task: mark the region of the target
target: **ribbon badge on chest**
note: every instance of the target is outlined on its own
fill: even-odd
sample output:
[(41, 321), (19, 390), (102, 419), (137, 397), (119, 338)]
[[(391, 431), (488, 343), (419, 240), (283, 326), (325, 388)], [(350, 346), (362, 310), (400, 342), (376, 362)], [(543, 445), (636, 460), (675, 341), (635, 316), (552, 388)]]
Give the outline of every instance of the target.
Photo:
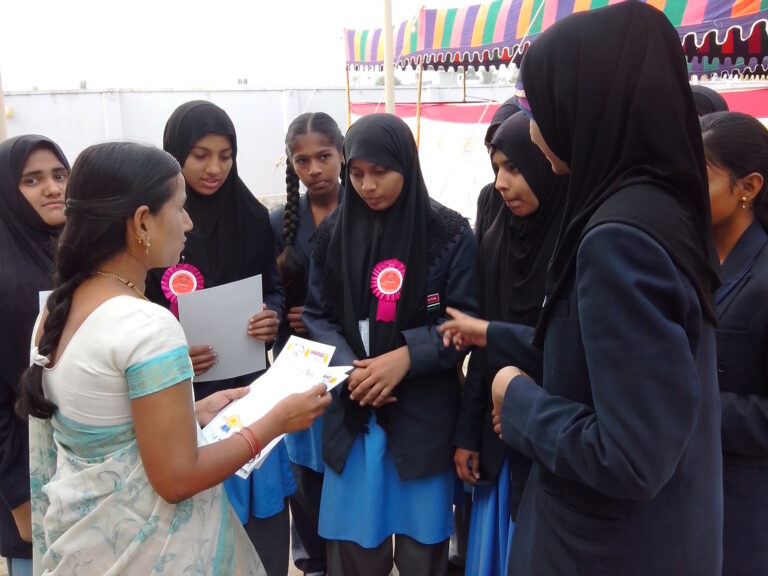
[(398, 260), (394, 259), (389, 259), (380, 262), (374, 266), (371, 278), (371, 292), (378, 298), (376, 320), (384, 322), (394, 322), (396, 317), (396, 304), (401, 295), (406, 269), (404, 264)]
[(178, 319), (178, 295), (190, 293), (204, 288), (204, 280), (202, 274), (198, 268), (193, 265), (184, 263), (180, 263), (165, 270), (161, 280), (161, 286), (163, 293), (170, 304), (170, 310)]

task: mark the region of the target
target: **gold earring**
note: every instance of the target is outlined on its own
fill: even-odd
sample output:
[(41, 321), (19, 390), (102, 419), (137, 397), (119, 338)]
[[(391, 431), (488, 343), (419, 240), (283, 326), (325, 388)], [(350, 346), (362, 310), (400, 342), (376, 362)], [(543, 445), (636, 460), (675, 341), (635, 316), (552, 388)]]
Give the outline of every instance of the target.
[(150, 238), (148, 235), (146, 238), (146, 247), (145, 254), (148, 255), (150, 254)]
[(142, 239), (144, 238), (137, 233), (135, 234), (135, 238), (140, 245), (142, 245), (144, 240)]
[(747, 207), (747, 202), (748, 200), (746, 196), (742, 196), (742, 197), (740, 200), (740, 202), (741, 208), (746, 209)]

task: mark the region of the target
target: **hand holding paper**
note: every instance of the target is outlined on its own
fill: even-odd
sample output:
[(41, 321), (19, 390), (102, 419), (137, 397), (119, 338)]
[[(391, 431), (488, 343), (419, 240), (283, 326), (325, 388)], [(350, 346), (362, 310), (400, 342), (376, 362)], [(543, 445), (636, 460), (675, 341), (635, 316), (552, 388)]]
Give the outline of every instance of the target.
[(245, 465), (237, 474), (246, 478), (253, 468), (260, 466), (271, 450), (282, 438), (283, 433), (308, 427), (317, 416), (322, 413), (331, 400), (325, 390), (329, 390), (344, 381), (352, 367), (328, 367), (335, 348), (292, 335), (270, 369), (250, 385), (250, 392), (242, 398), (231, 403), (215, 416), (203, 430), (203, 434), (208, 444), (225, 439), (238, 430), (268, 415), (270, 419), (280, 424), (275, 427), (283, 432), (261, 450), (260, 456)]

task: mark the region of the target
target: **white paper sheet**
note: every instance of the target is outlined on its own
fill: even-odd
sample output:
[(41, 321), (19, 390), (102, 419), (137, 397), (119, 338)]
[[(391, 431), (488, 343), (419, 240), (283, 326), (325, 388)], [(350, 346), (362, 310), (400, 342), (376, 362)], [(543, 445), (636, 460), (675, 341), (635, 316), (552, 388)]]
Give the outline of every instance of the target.
[(263, 301), (261, 274), (246, 279), (178, 296), (179, 319), (190, 346), (203, 345), (211, 345), (218, 354), (218, 362), (202, 375), (194, 377), (196, 382), (201, 382), (226, 379), (263, 370), (266, 366), (265, 343), (255, 339), (247, 334), (248, 318), (262, 310)]
[[(335, 348), (295, 336), (291, 336), (283, 350), (269, 370), (251, 384), (249, 393), (244, 397), (233, 402), (227, 406), (208, 423), (202, 431), (207, 443), (211, 443), (225, 439), (244, 426), (252, 423), (262, 417), (280, 401), (292, 393), (302, 392), (321, 382), (325, 383), (329, 390), (344, 381), (352, 367), (328, 367)], [(243, 466), (237, 473), (240, 477), (246, 478), (254, 468), (260, 467), (274, 446), (282, 439), (282, 434), (263, 448), (259, 457)]]

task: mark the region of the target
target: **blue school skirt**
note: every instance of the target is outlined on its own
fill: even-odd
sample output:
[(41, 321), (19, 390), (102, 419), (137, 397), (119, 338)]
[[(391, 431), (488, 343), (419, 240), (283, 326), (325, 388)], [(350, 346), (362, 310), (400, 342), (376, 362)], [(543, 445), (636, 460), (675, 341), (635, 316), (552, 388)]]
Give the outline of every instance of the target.
[(391, 452), (388, 447), (384, 430), (377, 423), (373, 412), (368, 424), (368, 433), (358, 435), (348, 456), (342, 473), (338, 474), (328, 467), (325, 472), (320, 508), (319, 533), (324, 539), (352, 541), (365, 548), (375, 548), (394, 533), (406, 535), (423, 544), (437, 544), (449, 538), (453, 529), (452, 508), (453, 500), (454, 472), (451, 468), (443, 473), (419, 479), (403, 481), (399, 478)]

